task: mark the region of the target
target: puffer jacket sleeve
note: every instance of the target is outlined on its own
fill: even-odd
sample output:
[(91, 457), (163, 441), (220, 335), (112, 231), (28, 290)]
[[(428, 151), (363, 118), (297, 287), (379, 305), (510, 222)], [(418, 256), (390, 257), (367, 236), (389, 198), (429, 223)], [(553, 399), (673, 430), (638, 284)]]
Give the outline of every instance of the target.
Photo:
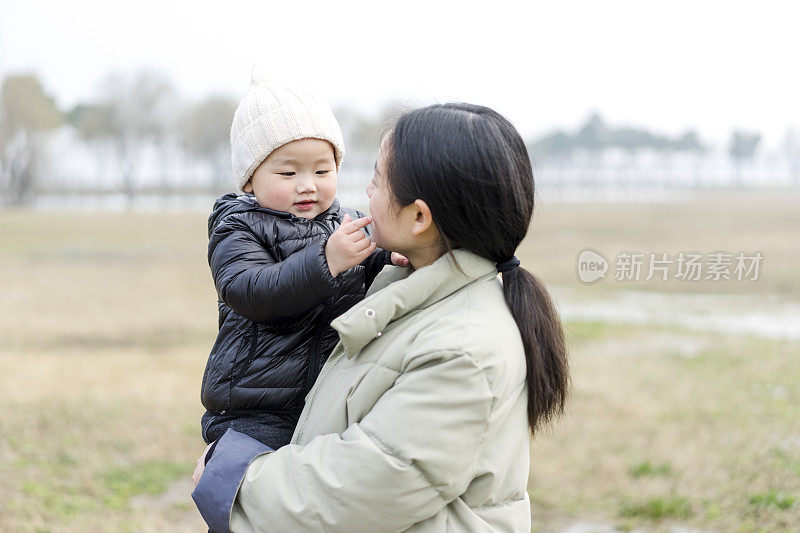
[(454, 352), (437, 352), (416, 357), (409, 368), (402, 370), (394, 385), (383, 394), (368, 414), (341, 434), (320, 435), (305, 445), (288, 445), (271, 454), (258, 457), (250, 464), (232, 508), (230, 527), (232, 531), (301, 531), (366, 532), (401, 531), (432, 516), (464, 492), (476, 474), (476, 466), (493, 403), (493, 397), (486, 376), (469, 354)]
[(391, 263), (391, 253), (378, 247), (371, 255), (360, 264), (365, 267), (365, 288), (368, 290), (377, 275), (378, 275), (385, 266)]
[(325, 238), (310, 244), (279, 262), (267, 251), (268, 245), (259, 241), (244, 221), (234, 216), (229, 216), (214, 229), (209, 244), (209, 263), (219, 296), (228, 306), (243, 317), (258, 322), (263, 322), (295, 316), (307, 311), (332, 295), (338, 282), (330, 273), (325, 254)]

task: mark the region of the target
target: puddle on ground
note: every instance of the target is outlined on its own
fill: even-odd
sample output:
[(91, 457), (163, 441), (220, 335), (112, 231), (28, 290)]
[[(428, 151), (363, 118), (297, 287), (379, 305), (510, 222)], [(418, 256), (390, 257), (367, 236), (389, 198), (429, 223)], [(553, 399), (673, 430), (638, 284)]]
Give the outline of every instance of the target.
[(562, 317), (566, 321), (596, 321), (635, 324), (652, 324), (679, 327), (697, 331), (752, 335), (778, 339), (800, 339), (800, 304), (792, 302), (782, 302), (773, 297), (761, 297), (749, 295), (715, 295), (669, 294), (640, 291), (623, 291), (607, 294), (604, 300), (584, 300), (577, 298), (574, 291), (553, 287), (552, 291)]

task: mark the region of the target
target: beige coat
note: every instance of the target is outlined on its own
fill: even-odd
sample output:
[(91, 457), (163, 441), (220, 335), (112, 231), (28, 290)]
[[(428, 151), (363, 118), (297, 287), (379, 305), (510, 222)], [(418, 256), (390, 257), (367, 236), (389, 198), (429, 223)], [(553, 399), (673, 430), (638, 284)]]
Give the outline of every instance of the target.
[(520, 335), (504, 299), (494, 263), (468, 252), (456, 249), (458, 269), (448, 255), (409, 275), (408, 268), (388, 267), (376, 279), (367, 298), (332, 322), (341, 337), (307, 399), (291, 445), (255, 459), (250, 465), (235, 502), (230, 522), (232, 531), (431, 532), (530, 532), (530, 509), (526, 486), (529, 468), (529, 433), (526, 416), (525, 362)]

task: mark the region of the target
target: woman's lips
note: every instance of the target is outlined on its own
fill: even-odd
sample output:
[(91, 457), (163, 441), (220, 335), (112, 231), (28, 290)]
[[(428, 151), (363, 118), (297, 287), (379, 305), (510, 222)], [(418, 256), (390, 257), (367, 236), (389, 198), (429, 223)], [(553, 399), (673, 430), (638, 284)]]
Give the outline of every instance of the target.
[(294, 203), (294, 205), (297, 209), (302, 210), (309, 210), (313, 208), (316, 203), (316, 201), (301, 201), (303, 202), (298, 202)]

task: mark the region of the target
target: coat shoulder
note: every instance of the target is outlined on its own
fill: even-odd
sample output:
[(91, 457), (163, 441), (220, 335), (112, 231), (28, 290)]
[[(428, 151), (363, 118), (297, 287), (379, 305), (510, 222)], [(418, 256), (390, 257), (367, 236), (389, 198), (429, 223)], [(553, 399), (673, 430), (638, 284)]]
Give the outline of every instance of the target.
[(414, 317), (414, 326), (407, 329), (413, 337), (403, 357), (402, 368), (419, 363), (418, 357), (428, 358), (435, 353), (442, 357), (462, 356), (472, 358), (485, 374), (493, 389), (500, 381), (516, 386), (524, 382), (526, 373), (524, 350), (519, 330), (506, 303), (499, 280), (494, 278), (477, 280), (449, 297), (423, 310)]

